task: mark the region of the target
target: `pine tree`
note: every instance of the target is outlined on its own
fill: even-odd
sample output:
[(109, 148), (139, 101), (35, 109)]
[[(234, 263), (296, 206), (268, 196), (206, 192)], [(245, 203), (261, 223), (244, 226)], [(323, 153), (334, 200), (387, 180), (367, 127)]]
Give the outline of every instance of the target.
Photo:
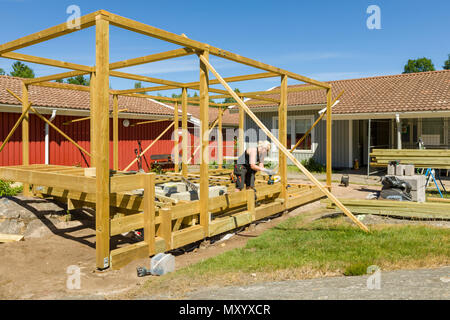
[(21, 62), (17, 61), (12, 66), (13, 71), (10, 74), (10, 76), (25, 78), (34, 78), (35, 76), (34, 71), (29, 67)]

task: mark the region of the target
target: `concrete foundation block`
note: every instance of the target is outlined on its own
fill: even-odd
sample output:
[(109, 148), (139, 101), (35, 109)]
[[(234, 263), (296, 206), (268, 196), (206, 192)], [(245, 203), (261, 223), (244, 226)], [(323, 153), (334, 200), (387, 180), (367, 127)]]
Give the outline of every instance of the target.
[(168, 183), (164, 183), (163, 186), (163, 191), (167, 194), (169, 194), (181, 192), (186, 192), (187, 190), (187, 188), (185, 184), (181, 182), (172, 182)]
[(216, 197), (226, 194), (227, 190), (228, 189), (224, 186), (214, 186), (209, 188), (209, 198)]
[(396, 166), (392, 164), (388, 164), (387, 171), (387, 175), (393, 175), (391, 176), (395, 175), (396, 171), (395, 173)]
[(405, 165), (404, 168), (404, 175), (407, 176), (413, 176), (415, 173), (415, 169), (414, 165)]
[(404, 174), (405, 166), (400, 164), (398, 164), (395, 168), (395, 175), (398, 176), (403, 176)]
[(187, 191), (183, 192), (180, 192), (171, 194), (170, 197), (174, 199), (186, 201), (191, 201), (200, 199), (198, 197), (198, 196), (197, 192), (193, 191)]
[(411, 191), (410, 194), (411, 192), (412, 201), (417, 202), (425, 202), (426, 200), (425, 192)]

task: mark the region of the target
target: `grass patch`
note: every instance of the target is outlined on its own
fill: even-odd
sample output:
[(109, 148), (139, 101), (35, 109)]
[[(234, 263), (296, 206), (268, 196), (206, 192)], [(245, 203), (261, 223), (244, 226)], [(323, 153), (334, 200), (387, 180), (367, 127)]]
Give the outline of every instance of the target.
[(0, 180), (0, 197), (14, 196), (21, 192), (22, 192), (23, 188), (22, 186), (18, 187), (12, 187), (11, 184), (13, 183)]
[[(430, 190), (426, 190), (426, 197), (442, 198), (441, 197), (441, 195), (440, 195), (438, 190), (437, 189), (433, 190), (434, 189)], [(441, 192), (444, 198), (446, 199), (450, 199), (450, 194), (445, 192), (441, 188)]]
[(258, 281), (311, 278), (332, 275), (359, 275), (366, 274), (368, 265), (377, 265), (383, 270), (391, 270), (405, 268), (435, 267), (449, 264), (450, 250), (450, 234), (447, 229), (418, 225), (386, 225), (372, 226), (369, 234), (362, 231), (342, 216), (317, 219), (311, 222), (307, 215), (301, 215), (287, 220), (256, 238), (250, 239), (245, 247), (234, 249), (162, 277), (150, 279), (142, 288), (146, 294), (171, 291), (178, 293), (188, 291), (204, 286), (254, 283), (256, 278)]

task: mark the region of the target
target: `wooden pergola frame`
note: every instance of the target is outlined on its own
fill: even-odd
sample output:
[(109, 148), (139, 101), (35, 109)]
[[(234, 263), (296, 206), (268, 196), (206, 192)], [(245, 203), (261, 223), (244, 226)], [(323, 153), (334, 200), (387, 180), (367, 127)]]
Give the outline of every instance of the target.
[[(22, 81), (22, 91), (22, 167), (27, 168), (36, 168), (29, 165), (29, 110), (34, 111), (28, 98), (28, 86), (32, 85), (90, 91), (91, 103), (91, 166), (96, 168), (96, 178), (79, 178), (80, 191), (92, 192), (96, 210), (96, 265), (100, 270), (109, 267), (112, 259), (128, 259), (132, 256), (155, 254), (154, 174), (142, 175), (142, 179), (131, 179), (129, 175), (119, 176), (110, 176), (109, 159), (109, 96), (113, 94), (113, 141), (114, 169), (118, 170), (118, 95), (126, 95), (172, 101), (176, 103), (175, 113), (176, 127), (178, 126), (178, 103), (181, 103), (181, 118), (183, 133), (181, 174), (188, 178), (187, 163), (187, 106), (190, 101), (200, 104), (201, 137), (200, 198), (198, 206), (200, 225), (195, 232), (196, 237), (202, 238), (211, 235), (210, 224), (211, 204), (208, 200), (210, 176), (208, 169), (209, 162), (207, 154), (209, 125), (208, 110), (210, 106), (222, 109), (230, 105), (239, 105), (239, 151), (243, 152), (244, 120), (245, 112), (262, 128), (279, 148), (279, 173), (281, 177), (280, 198), (276, 208), (286, 210), (294, 204), (288, 202), (287, 163), (288, 158), (301, 169), (316, 186), (363, 229), (368, 230), (331, 193), (331, 165), (332, 93), (330, 84), (305, 77), (201, 42), (104, 11), (100, 10), (81, 17), (79, 28), (75, 29), (64, 23), (4, 44), (0, 45), (0, 57), (68, 69), (72, 71)], [(287, 104), (288, 91), (326, 90), (327, 103), (326, 122), (327, 141), (326, 164), (327, 174), (326, 189), (286, 150)], [(145, 188), (143, 221), (145, 239), (143, 244), (132, 247), (133, 251), (119, 251), (111, 252), (109, 243), (111, 234), (110, 209), (112, 192), (137, 188)], [(14, 51), (89, 27), (95, 27), (96, 37), (96, 66), (90, 66), (21, 54)], [(111, 63), (109, 59), (109, 29), (111, 25), (175, 44), (182, 48), (169, 51)], [(199, 82), (184, 83), (115, 71), (117, 69), (195, 54), (199, 57)], [(270, 133), (246, 105), (263, 103), (279, 104), (279, 140)], [(236, 94), (226, 83), (280, 76), (281, 86), (279, 90), (267, 92), (263, 91)], [(261, 73), (222, 78), (208, 61), (211, 55), (263, 70)], [(111, 90), (108, 85), (110, 76), (152, 83), (159, 86), (126, 90)], [(4, 175), (32, 184), (44, 182), (46, 176), (43, 172), (26, 175), (18, 168), (6, 170)], [(91, 75), (90, 87), (75, 86), (51, 81), (79, 75)], [(158, 91), (181, 89), (181, 99), (152, 96), (142, 92)], [(231, 96), (238, 102), (233, 104), (211, 103), (209, 99), (218, 99)], [(306, 87), (288, 88), (287, 84), (288, 78), (306, 83)], [(66, 187), (56, 172), (51, 177), (56, 186)], [(200, 91), (197, 99), (188, 98), (187, 89)], [(258, 215), (253, 203), (248, 209), (253, 220)], [(226, 90), (210, 88), (215, 84), (222, 84)], [(173, 235), (171, 240), (166, 239), (167, 247), (173, 247)], [(242, 101), (244, 97), (252, 98), (252, 102), (246, 104)], [(280, 94), (279, 101), (266, 95)], [(252, 203), (253, 196), (246, 193), (247, 202)], [(222, 128), (222, 117), (219, 111), (218, 124)], [(159, 216), (159, 220), (170, 219), (164, 214)], [(208, 79), (211, 71), (217, 79)], [(223, 163), (223, 154), (219, 159), (220, 169)], [(220, 95), (210, 96), (209, 91)], [(169, 216), (178, 215), (172, 211)], [(28, 191), (26, 183), (23, 189)], [(72, 186), (78, 182), (71, 181)], [(296, 204), (303, 203), (296, 200)]]

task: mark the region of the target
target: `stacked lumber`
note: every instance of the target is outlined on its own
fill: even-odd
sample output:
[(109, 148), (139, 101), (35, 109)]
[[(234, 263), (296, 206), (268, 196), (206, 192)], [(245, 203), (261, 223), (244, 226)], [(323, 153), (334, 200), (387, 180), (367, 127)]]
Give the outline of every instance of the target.
[(374, 149), (370, 154), (371, 166), (387, 166), (390, 161), (400, 161), (401, 164), (413, 164), (417, 168), (427, 168), (446, 169), (450, 169), (450, 150), (440, 150), (418, 149)]
[[(356, 214), (367, 214), (402, 217), (408, 218), (431, 219), (450, 219), (450, 203), (430, 202), (422, 203), (402, 201), (382, 200), (366, 200), (344, 199), (338, 199), (350, 210)], [(334, 209), (336, 207), (328, 200), (324, 200), (323, 202), (328, 204), (328, 208)]]

